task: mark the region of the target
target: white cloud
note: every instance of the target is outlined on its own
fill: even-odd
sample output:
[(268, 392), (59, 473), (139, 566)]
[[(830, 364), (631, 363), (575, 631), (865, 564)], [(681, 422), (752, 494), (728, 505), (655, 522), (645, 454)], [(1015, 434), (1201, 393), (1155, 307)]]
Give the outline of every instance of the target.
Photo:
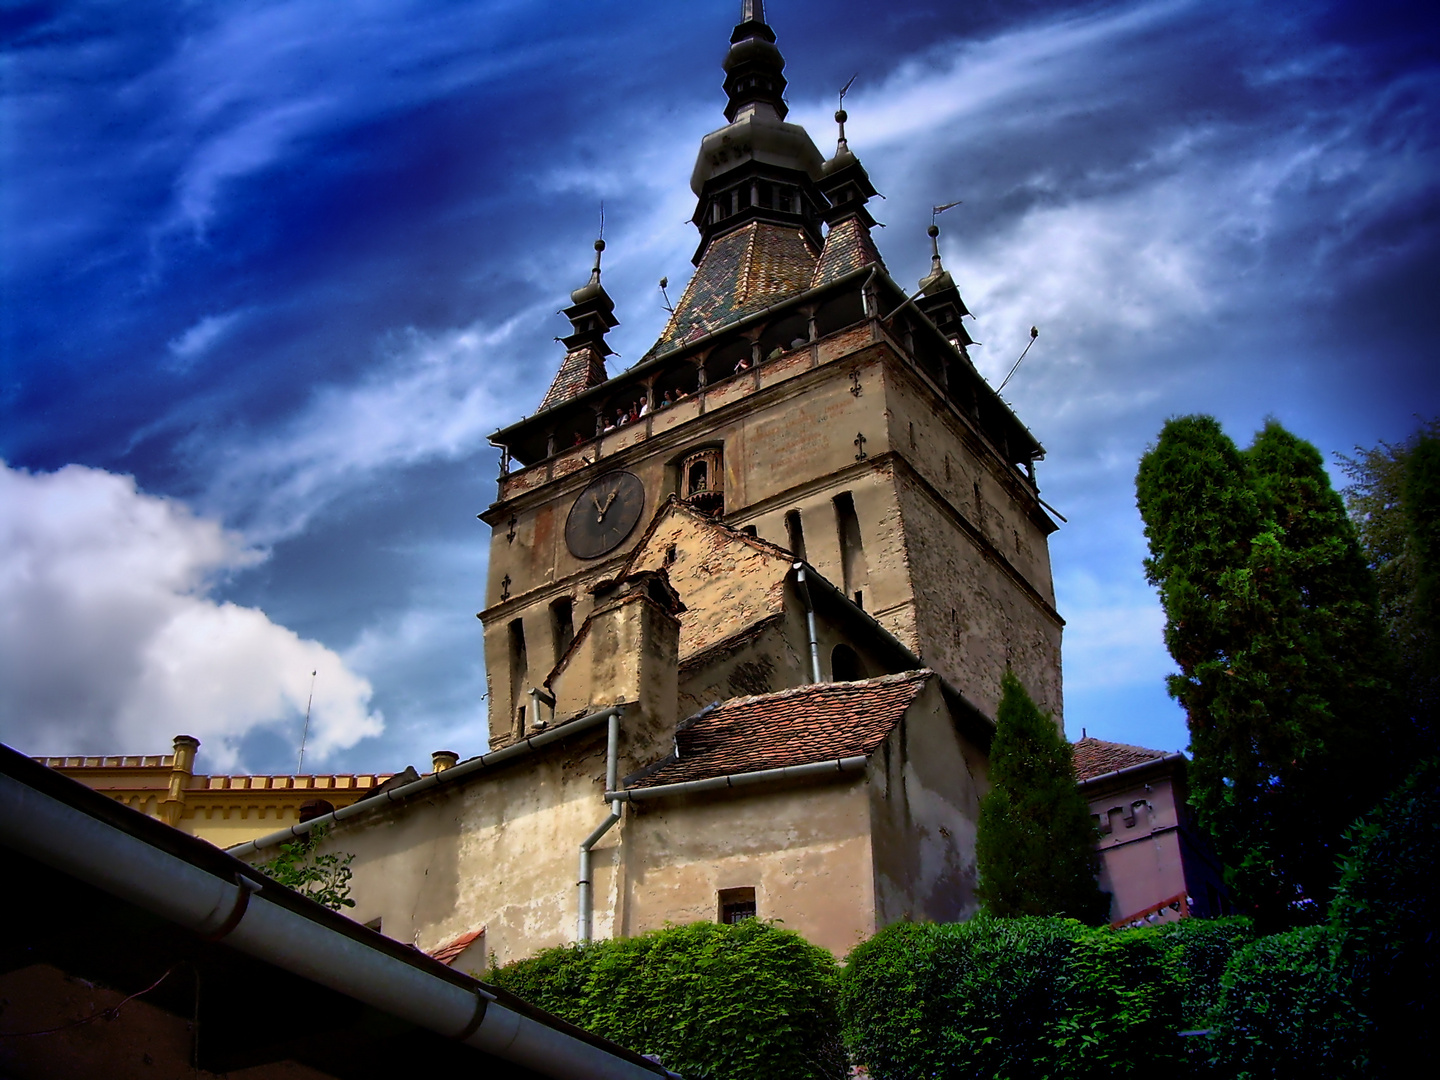
[(241, 312), (235, 311), (219, 315), (207, 315), (170, 341), (167, 346), (180, 367), (187, 367), (207, 352), (232, 330), (241, 317)]
[(178, 733), (194, 734), (204, 742), (207, 769), (235, 768), (241, 739), (267, 727), (297, 738), (313, 672), (317, 672), (307, 758), (316, 762), (383, 729), (382, 718), (368, 708), (372, 689), (336, 653), (270, 621), (262, 611), (211, 600), (211, 589), (223, 575), (257, 564), (264, 556), (217, 523), (194, 515), (183, 503), (138, 492), (133, 479), (73, 464), (53, 473), (32, 473), (0, 464), (0, 734), (26, 753), (158, 752)]

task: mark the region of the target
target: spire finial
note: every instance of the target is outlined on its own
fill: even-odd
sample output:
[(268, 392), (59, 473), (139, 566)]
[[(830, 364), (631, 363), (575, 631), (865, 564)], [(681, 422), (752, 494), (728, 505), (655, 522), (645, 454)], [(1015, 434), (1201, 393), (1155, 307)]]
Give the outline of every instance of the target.
[(763, 0), (742, 0), (741, 23), (750, 22), (765, 23), (764, 7)]
[(725, 113), (727, 120), (733, 123), (743, 110), (756, 107), (769, 107), (782, 121), (789, 109), (784, 101), (786, 82), (783, 74), (784, 60), (775, 45), (776, 33), (766, 24), (763, 0), (742, 0), (740, 18), (731, 35), (731, 47), (723, 65), (726, 75), (725, 89), (729, 100)]
[(843, 102), (846, 95), (858, 76), (857, 71), (840, 90), (837, 110), (834, 116), (839, 129), (837, 143), (837, 157), (839, 157), (842, 151), (848, 149), (848, 143), (846, 138), (844, 125), (848, 119), (848, 114), (844, 108)]

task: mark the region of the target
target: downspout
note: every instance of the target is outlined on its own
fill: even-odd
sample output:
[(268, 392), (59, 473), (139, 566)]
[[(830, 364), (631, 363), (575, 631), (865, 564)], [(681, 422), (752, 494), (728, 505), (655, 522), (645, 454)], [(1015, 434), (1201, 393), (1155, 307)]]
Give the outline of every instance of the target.
[[(592, 847), (621, 819), (621, 802), (616, 798), (610, 802), (610, 813), (580, 845), (579, 856), (577, 940), (581, 944), (591, 942), (593, 934), (593, 906)], [(620, 712), (617, 708), (610, 716), (607, 739), (606, 768), (606, 796), (618, 788), (618, 745)]]
[[(821, 673), (817, 632), (814, 609), (807, 582), (804, 563), (796, 561), (793, 567), (796, 572), (796, 579), (802, 601), (805, 606), (813, 682), (817, 685), (823, 681)], [(610, 790), (614, 790), (613, 784)]]

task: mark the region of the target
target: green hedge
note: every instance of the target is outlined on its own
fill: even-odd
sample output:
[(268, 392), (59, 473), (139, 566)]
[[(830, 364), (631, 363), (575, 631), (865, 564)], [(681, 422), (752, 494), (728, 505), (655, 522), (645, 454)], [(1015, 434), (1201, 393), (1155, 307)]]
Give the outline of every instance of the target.
[(1243, 919), (1207, 924), (1193, 920), (1161, 929), (1122, 930), (1092, 929), (1074, 921), (1050, 918), (997, 919), (982, 917), (963, 924), (895, 924), (853, 951), (841, 980), (841, 1011), (848, 1050), (878, 1080), (940, 1077), (1112, 1077), (1158, 1067), (1183, 1070), (1187, 1046), (1177, 1034), (1209, 1013), (1220, 972), (1232, 951), (1251, 936)]
[(1213, 1017), (1215, 1030), (1209, 1041), (1210, 1063), (1216, 1075), (1248, 1080), (1252, 1078), (1306, 1076), (1335, 1080), (1372, 1075), (1365, 1060), (1366, 1021), (1356, 1006), (1348, 983), (1337, 975), (1333, 963), (1337, 932), (1328, 927), (1309, 927), (1261, 938), (1242, 948), (1229, 963), (1222, 981), (1221, 997)]
[(704, 923), (669, 928), (638, 937), (549, 950), (494, 971), (490, 980), (533, 1004), (624, 1046), (654, 1056), (689, 1080), (729, 1080), (779, 1078), (826, 1080), (845, 1076), (847, 1066), (838, 1035), (839, 1023), (835, 1007), (837, 968), (832, 955), (795, 934), (755, 919), (729, 926)]

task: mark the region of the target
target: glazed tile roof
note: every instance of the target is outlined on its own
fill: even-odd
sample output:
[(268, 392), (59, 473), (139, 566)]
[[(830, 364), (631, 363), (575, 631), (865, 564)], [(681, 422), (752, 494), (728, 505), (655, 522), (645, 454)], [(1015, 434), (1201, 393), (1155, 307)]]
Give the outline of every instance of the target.
[(450, 942), (429, 953), (431, 957), (445, 964), (450, 965), (470, 946), (485, 933), (486, 928), (482, 927), (474, 931), (461, 935)]
[(1078, 780), (1082, 782), (1128, 767), (1167, 757), (1166, 752), (1086, 737), (1073, 744), (1074, 762)]
[(913, 703), (933, 673), (920, 670), (855, 682), (809, 685), (765, 695), (734, 698), (696, 714), (676, 730), (678, 752), (625, 781), (626, 786), (641, 788), (869, 754), (876, 750)]
[(646, 355), (645, 360), (706, 335), (786, 297), (805, 291), (810, 285), (819, 256), (803, 231), (756, 220), (712, 240), (659, 339)]
[(887, 270), (867, 227), (856, 217), (852, 216), (834, 225), (829, 231), (811, 282), (811, 287), (821, 286), (863, 266), (877, 263), (882, 273)]
[(585, 344), (567, 353), (553, 381), (540, 406), (541, 411), (570, 400), (587, 390), (606, 381), (607, 375), (603, 359), (591, 344)]

